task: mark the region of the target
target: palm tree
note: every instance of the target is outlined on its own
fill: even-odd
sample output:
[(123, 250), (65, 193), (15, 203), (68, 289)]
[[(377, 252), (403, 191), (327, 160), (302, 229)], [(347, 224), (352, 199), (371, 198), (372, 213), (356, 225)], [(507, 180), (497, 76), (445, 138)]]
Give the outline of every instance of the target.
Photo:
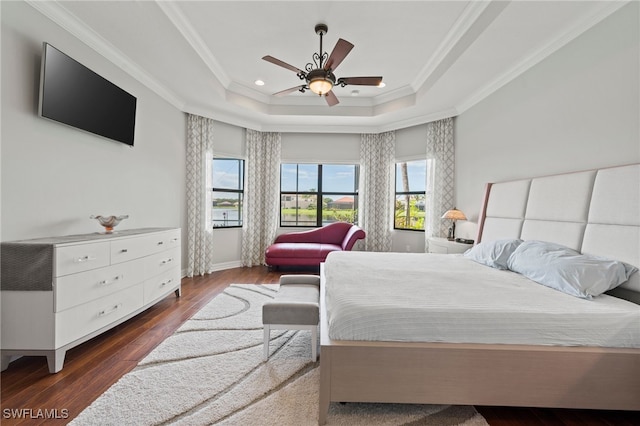
[(404, 162), (400, 163), (403, 191), (405, 194), (405, 227), (410, 227), (410, 195), (408, 194), (409, 190), (409, 184), (407, 164), (408, 163)]

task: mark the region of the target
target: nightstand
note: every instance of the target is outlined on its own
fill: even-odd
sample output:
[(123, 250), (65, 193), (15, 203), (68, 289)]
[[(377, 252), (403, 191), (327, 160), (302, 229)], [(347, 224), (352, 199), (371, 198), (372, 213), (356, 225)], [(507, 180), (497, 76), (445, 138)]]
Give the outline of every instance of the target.
[(437, 253), (446, 254), (463, 253), (467, 250), (473, 246), (473, 244), (468, 244), (451, 241), (445, 238), (433, 237), (428, 239), (428, 253)]

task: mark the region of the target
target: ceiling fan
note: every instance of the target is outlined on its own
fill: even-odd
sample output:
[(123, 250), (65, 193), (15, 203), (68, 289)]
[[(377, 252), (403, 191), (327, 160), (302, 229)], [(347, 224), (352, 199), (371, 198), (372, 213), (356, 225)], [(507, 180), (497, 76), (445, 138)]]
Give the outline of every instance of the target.
[(343, 39), (339, 39), (330, 55), (323, 51), (323, 36), (327, 33), (328, 29), (327, 25), (318, 23), (315, 27), (315, 32), (320, 36), (320, 47), (319, 52), (313, 54), (313, 63), (307, 63), (304, 71), (269, 55), (263, 57), (264, 60), (295, 72), (300, 79), (306, 81), (306, 83), (275, 93), (274, 96), (283, 96), (296, 91), (304, 92), (310, 90), (320, 96), (325, 97), (327, 104), (332, 107), (340, 102), (332, 90), (335, 86), (345, 87), (347, 85), (379, 86), (382, 81), (382, 77), (344, 77), (336, 79), (334, 72), (335, 70), (348, 54), (355, 45)]

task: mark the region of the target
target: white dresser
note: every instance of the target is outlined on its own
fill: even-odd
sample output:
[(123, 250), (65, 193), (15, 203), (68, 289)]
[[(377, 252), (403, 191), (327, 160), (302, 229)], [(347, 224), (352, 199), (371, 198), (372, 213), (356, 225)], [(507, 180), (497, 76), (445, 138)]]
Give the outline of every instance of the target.
[(180, 228), (148, 228), (127, 230), (111, 234), (99, 233), (8, 242), (2, 242), (1, 346), (2, 370), (6, 370), (13, 355), (46, 355), (50, 372), (55, 373), (62, 369), (66, 351), (123, 322), (158, 302), (172, 292), (180, 297), (181, 263)]

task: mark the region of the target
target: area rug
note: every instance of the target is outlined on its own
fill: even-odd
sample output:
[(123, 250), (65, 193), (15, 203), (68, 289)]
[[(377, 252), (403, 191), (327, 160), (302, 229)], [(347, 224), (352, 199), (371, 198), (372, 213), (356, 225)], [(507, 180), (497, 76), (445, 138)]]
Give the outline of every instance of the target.
[[(155, 349), (129, 373), (125, 375), (72, 421), (71, 425), (218, 425), (317, 425), (318, 413), (319, 363), (311, 360), (310, 331), (272, 331), (269, 361), (263, 361), (263, 331), (261, 319), (261, 304), (274, 297), (278, 285), (233, 284), (215, 298)], [(488, 422), (471, 406), (391, 404), (331, 403), (327, 425), (445, 425), (486, 426)]]

